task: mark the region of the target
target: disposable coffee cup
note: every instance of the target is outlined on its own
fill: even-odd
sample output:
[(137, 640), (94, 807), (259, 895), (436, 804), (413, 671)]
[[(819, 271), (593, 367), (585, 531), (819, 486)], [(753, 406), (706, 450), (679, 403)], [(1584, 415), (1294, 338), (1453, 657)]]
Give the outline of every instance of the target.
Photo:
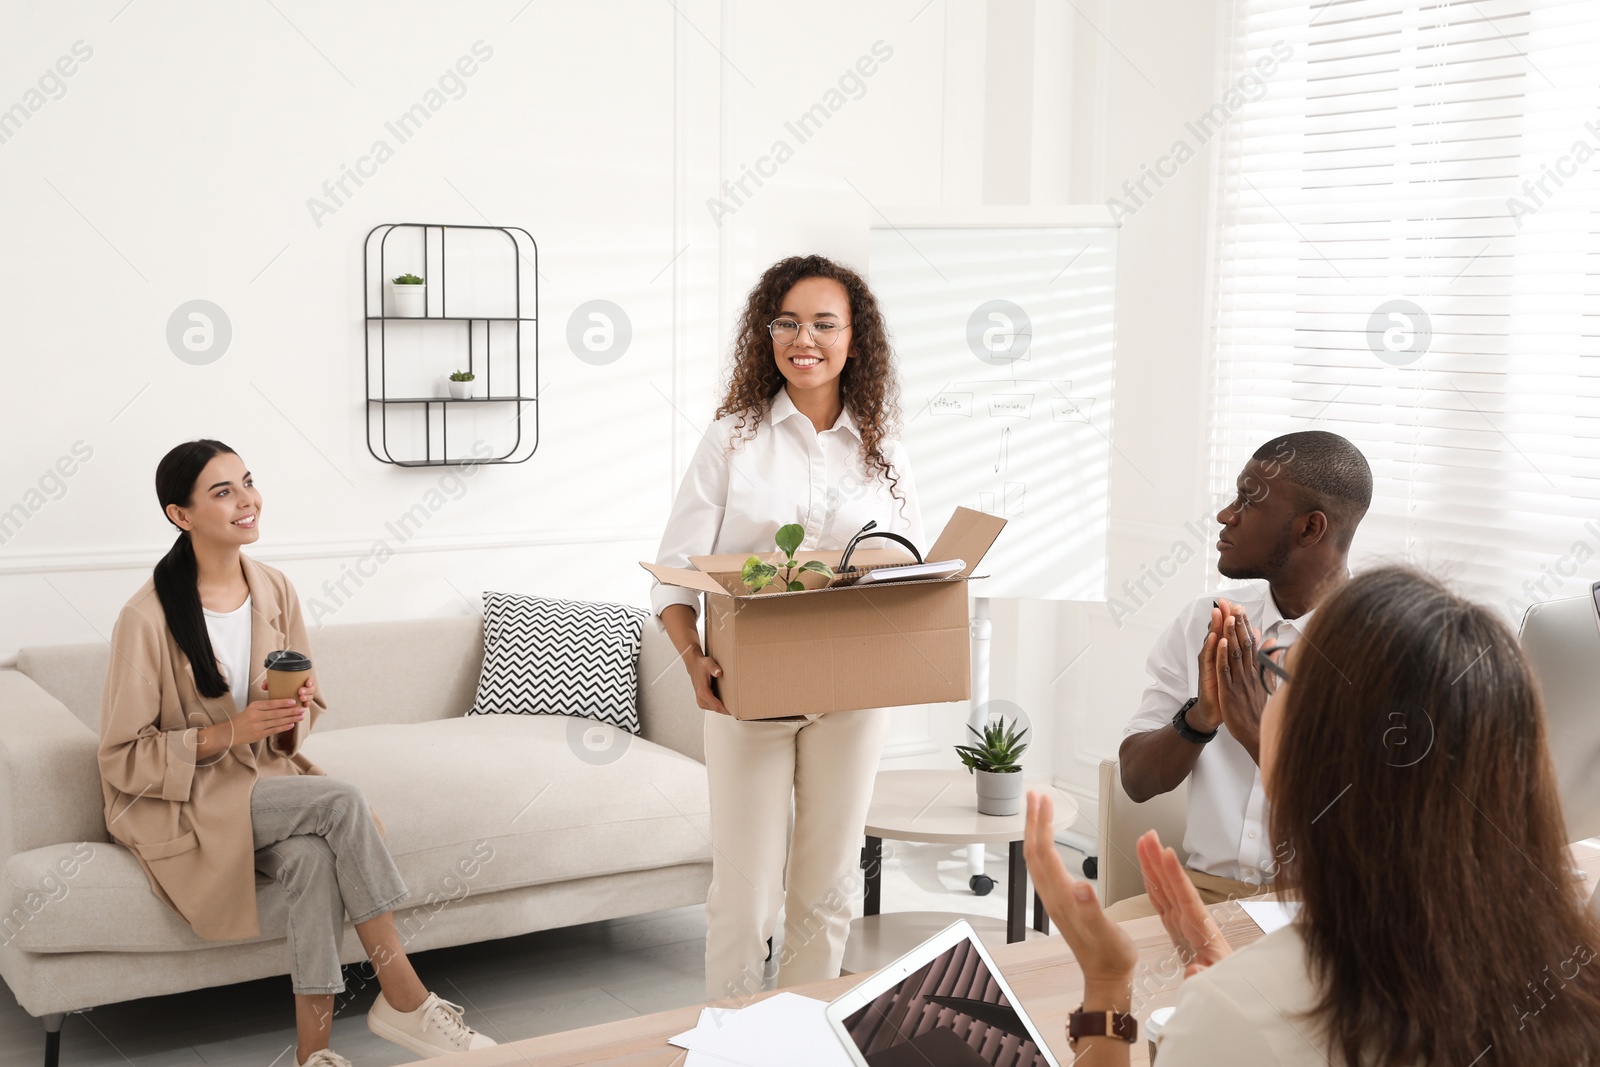
[[(265, 660), (266, 675), (265, 684), (269, 699), (298, 699), (298, 692), (310, 676), (312, 665), (309, 657), (301, 653), (289, 650), (276, 650), (268, 653)], [(270, 742), (274, 748), (286, 753), (293, 753), (295, 730), (272, 736)]]
[(1149, 1060), (1152, 1067), (1156, 1064), (1158, 1042), (1163, 1030), (1175, 1011), (1175, 1007), (1164, 1007), (1153, 1010), (1146, 1021), (1145, 1030), (1148, 1042)]
[(265, 685), (269, 699), (297, 699), (299, 690), (309, 678), (312, 668), (311, 660), (304, 654), (289, 650), (270, 651), (265, 659), (266, 677)]

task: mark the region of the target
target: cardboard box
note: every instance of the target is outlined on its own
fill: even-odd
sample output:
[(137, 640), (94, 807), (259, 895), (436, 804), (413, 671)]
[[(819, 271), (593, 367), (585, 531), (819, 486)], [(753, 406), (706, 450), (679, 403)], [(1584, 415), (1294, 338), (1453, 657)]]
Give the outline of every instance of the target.
[[(740, 582), (741, 565), (751, 555), (782, 564), (782, 553), (744, 553), (691, 557), (692, 569), (640, 564), (663, 583), (706, 593), (706, 651), (724, 670), (717, 682), (720, 699), (737, 719), (765, 719), (879, 707), (954, 701), (970, 697), (970, 657), (968, 581), (1005, 524), (1005, 519), (959, 507), (925, 557), (930, 562), (963, 559), (964, 570), (952, 577), (857, 587), (844, 578), (824, 586), (821, 575), (804, 574), (808, 589), (791, 592), (775, 587), (753, 593)], [(858, 547), (851, 560), (863, 570), (912, 562), (898, 546), (887, 549)], [(818, 559), (836, 567), (841, 552), (799, 552), (797, 562)]]

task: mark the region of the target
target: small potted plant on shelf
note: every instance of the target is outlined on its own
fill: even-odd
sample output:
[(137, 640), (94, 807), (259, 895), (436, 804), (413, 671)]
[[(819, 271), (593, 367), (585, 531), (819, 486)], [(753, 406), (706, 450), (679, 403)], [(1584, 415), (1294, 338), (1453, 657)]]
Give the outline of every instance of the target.
[(1028, 746), (1023, 740), (1029, 732), (1026, 727), (1018, 730), (1015, 720), (1008, 726), (1002, 716), (988, 723), (982, 733), (968, 723), (968, 729), (977, 740), (977, 744), (956, 746), (956, 751), (966, 768), (976, 776), (977, 807), (981, 814), (1004, 816), (1017, 814), (1021, 809), (1023, 781), (1019, 759)]
[(776, 565), (764, 562), (757, 556), (749, 556), (741, 568), (741, 582), (754, 593), (774, 586), (777, 591), (800, 591), (806, 588), (799, 576), (805, 573), (819, 574), (830, 581), (834, 575), (829, 565), (816, 560), (800, 564), (793, 557), (804, 536), (804, 528), (798, 524), (787, 524), (779, 528), (775, 536), (776, 547), (787, 557), (782, 570)]
[(426, 317), (426, 285), (424, 279), (414, 274), (406, 273), (392, 279), (390, 283), (391, 298), (395, 316), (402, 317)]
[(475, 375), (469, 371), (456, 371), (449, 376), (449, 387), (451, 398), (462, 400), (473, 398), (475, 389)]

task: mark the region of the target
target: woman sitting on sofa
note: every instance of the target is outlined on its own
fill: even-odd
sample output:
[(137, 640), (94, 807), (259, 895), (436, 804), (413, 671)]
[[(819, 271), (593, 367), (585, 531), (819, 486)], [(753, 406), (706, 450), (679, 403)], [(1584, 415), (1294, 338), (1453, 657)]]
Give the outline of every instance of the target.
[[(1357, 577), (1320, 608), (1303, 636), (1285, 655), (1251, 648), (1219, 651), (1227, 671), (1258, 670), (1271, 692), (1261, 723), (1260, 765), (1280, 867), (1276, 887), (1304, 901), (1297, 920), (1234, 955), (1171, 850), (1161, 848), (1152, 830), (1138, 844), (1148, 889), (1189, 973), (1160, 1041), (1159, 1065), (1414, 1067), (1600, 1064), (1600, 928), (1586, 915), (1573, 877), (1537, 687), (1513, 634), (1494, 612), (1452, 594), (1436, 580), (1408, 569), (1390, 566)], [(1105, 917), (1090, 886), (1073, 881), (1052, 844), (1050, 801), (1030, 796), (1026, 858), (1042, 897), (1083, 969), (1086, 990), (1078, 1027), (1102, 1028), (1109, 1012), (1129, 1013), (1137, 951), (1125, 930)], [(1129, 1063), (1129, 1045), (1114, 1037), (1081, 1036), (1078, 1062), (1108, 1067)]]
[(201, 439), (174, 447), (158, 464), (155, 487), (166, 517), (180, 531), (175, 544), (118, 616), (103, 703), (99, 760), (109, 832), (138, 858), (156, 893), (207, 940), (257, 938), (256, 872), (281, 882), (288, 896), (288, 939), (300, 1067), (351, 1067), (328, 1047), (335, 996), (344, 988), (337, 948), (346, 911), (375, 969), (382, 990), (367, 1018), (371, 1031), (423, 1057), (495, 1045), (463, 1023), (461, 1009), (426, 990), (405, 955), (390, 910), (407, 892), (359, 789), (316, 768), (299, 750), (324, 704), (310, 676), (295, 699), (267, 699), (264, 666), (268, 651), (287, 649), (310, 655), (296, 590), (280, 572), (241, 555), (240, 548), (258, 539), (262, 497), (240, 458), (222, 442)]

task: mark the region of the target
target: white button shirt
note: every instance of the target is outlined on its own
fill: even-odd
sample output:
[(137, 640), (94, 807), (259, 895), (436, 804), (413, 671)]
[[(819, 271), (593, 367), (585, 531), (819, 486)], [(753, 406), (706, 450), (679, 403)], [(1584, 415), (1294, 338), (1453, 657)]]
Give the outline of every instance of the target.
[[(831, 428), (819, 433), (782, 388), (752, 436), (733, 443), (739, 419), (732, 414), (717, 421), (705, 433), (674, 500), (655, 562), (685, 568), (693, 555), (776, 551), (774, 536), (779, 526), (794, 523), (804, 527), (803, 551), (840, 551), (867, 522), (875, 520), (878, 528), (905, 536), (924, 552), (927, 546), (908, 456), (898, 440), (886, 442), (884, 451), (896, 477), (894, 496), (880, 471), (869, 471), (863, 458), (858, 423), (846, 409)], [(698, 592), (657, 582), (652, 591), (652, 606), (657, 615), (674, 603), (698, 609)], [(893, 547), (893, 542), (877, 538), (864, 543), (865, 547)]]
[[(1275, 866), (1267, 831), (1266, 800), (1257, 764), (1224, 725), (1203, 749), (1189, 779), (1187, 826), (1183, 843), (1190, 869), (1257, 885), (1270, 881)], [(1237, 588), (1208, 593), (1186, 608), (1154, 645), (1145, 667), (1151, 679), (1138, 709), (1125, 730), (1125, 736), (1171, 727), (1178, 708), (1198, 692), (1198, 656), (1206, 638), (1213, 601), (1223, 597), (1241, 606), (1264, 641), (1270, 639), (1285, 647), (1295, 643), (1312, 616), (1310, 612), (1293, 621), (1284, 620), (1265, 579), (1257, 579)]]

